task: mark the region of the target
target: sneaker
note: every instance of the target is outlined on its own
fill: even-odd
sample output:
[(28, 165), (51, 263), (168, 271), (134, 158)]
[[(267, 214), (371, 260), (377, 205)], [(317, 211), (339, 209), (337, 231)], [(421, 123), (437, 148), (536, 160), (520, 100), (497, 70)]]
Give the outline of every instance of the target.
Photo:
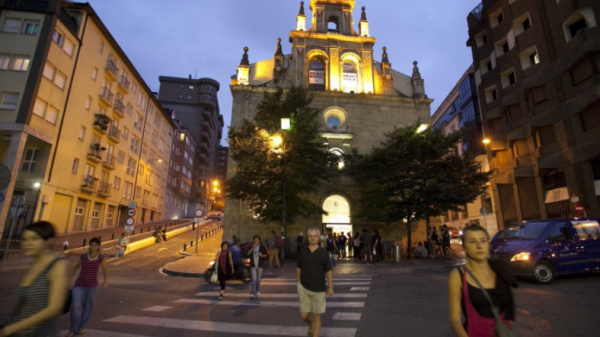
[(223, 298), (223, 295), (221, 295), (217, 298), (220, 300), (223, 300), (224, 296)]
[(260, 291), (256, 293), (258, 294), (256, 295), (260, 295)]
[(255, 299), (255, 298), (254, 294), (251, 294), (250, 297), (251, 300)]

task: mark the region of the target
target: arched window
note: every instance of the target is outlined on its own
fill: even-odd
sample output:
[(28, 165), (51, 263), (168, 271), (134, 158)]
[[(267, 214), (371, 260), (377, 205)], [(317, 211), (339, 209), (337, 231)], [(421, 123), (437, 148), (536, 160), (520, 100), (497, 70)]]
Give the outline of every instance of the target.
[(353, 61), (347, 60), (343, 62), (343, 65), (342, 91), (348, 93), (354, 93), (358, 92), (358, 76), (357, 65)]
[(342, 170), (344, 168), (345, 164), (343, 158), (344, 153), (342, 149), (338, 148), (333, 148), (329, 150), (329, 152), (339, 157), (338, 168), (340, 170)]
[(330, 16), (328, 22), (328, 32), (331, 33), (339, 33), (339, 21), (337, 16)]
[(310, 59), (309, 64), (309, 80), (308, 87), (310, 90), (323, 91), (325, 90), (325, 67), (324, 62), (320, 59), (316, 57)]

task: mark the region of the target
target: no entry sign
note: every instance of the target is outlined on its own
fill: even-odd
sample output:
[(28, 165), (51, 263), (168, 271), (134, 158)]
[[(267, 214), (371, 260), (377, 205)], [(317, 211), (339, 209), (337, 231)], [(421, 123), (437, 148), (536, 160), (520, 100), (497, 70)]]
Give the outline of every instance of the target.
[(134, 217), (136, 214), (136, 210), (134, 209), (128, 209), (127, 214), (130, 217)]
[(578, 214), (583, 214), (585, 210), (582, 204), (577, 203), (577, 204), (574, 205), (575, 212), (580, 213)]

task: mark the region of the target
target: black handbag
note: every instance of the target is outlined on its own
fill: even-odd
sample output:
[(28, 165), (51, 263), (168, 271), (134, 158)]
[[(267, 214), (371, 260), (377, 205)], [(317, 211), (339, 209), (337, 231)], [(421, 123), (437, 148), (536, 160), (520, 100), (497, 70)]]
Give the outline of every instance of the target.
[(478, 280), (466, 266), (464, 267), (467, 272), (473, 279), (482, 291), (485, 296), (489, 302), (491, 306), (494, 317), (495, 323), (495, 329), (497, 337), (521, 337), (512, 327), (508, 327), (500, 317), (498, 307), (495, 306), (486, 290), (481, 284)]

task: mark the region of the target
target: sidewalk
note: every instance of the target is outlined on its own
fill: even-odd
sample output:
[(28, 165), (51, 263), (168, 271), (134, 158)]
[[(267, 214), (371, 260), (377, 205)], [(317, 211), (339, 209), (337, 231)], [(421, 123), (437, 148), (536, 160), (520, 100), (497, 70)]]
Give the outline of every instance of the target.
[[(389, 257), (383, 262), (378, 265), (367, 265), (362, 262), (354, 262), (351, 258), (336, 260), (336, 266), (333, 270), (335, 275), (378, 274), (409, 273), (418, 272), (449, 271), (453, 268), (465, 263), (462, 251), (458, 245), (453, 245), (454, 251), (452, 257), (448, 259), (436, 259), (432, 258), (416, 259), (407, 260), (402, 258), (400, 262), (395, 262)], [(172, 276), (193, 277), (202, 278), (207, 268), (206, 258), (206, 254), (199, 253), (185, 257), (186, 258), (168, 264), (163, 267), (163, 272)], [(296, 277), (296, 263), (295, 259), (286, 259), (284, 265), (280, 268), (265, 268), (263, 272), (263, 278), (291, 278)]]

